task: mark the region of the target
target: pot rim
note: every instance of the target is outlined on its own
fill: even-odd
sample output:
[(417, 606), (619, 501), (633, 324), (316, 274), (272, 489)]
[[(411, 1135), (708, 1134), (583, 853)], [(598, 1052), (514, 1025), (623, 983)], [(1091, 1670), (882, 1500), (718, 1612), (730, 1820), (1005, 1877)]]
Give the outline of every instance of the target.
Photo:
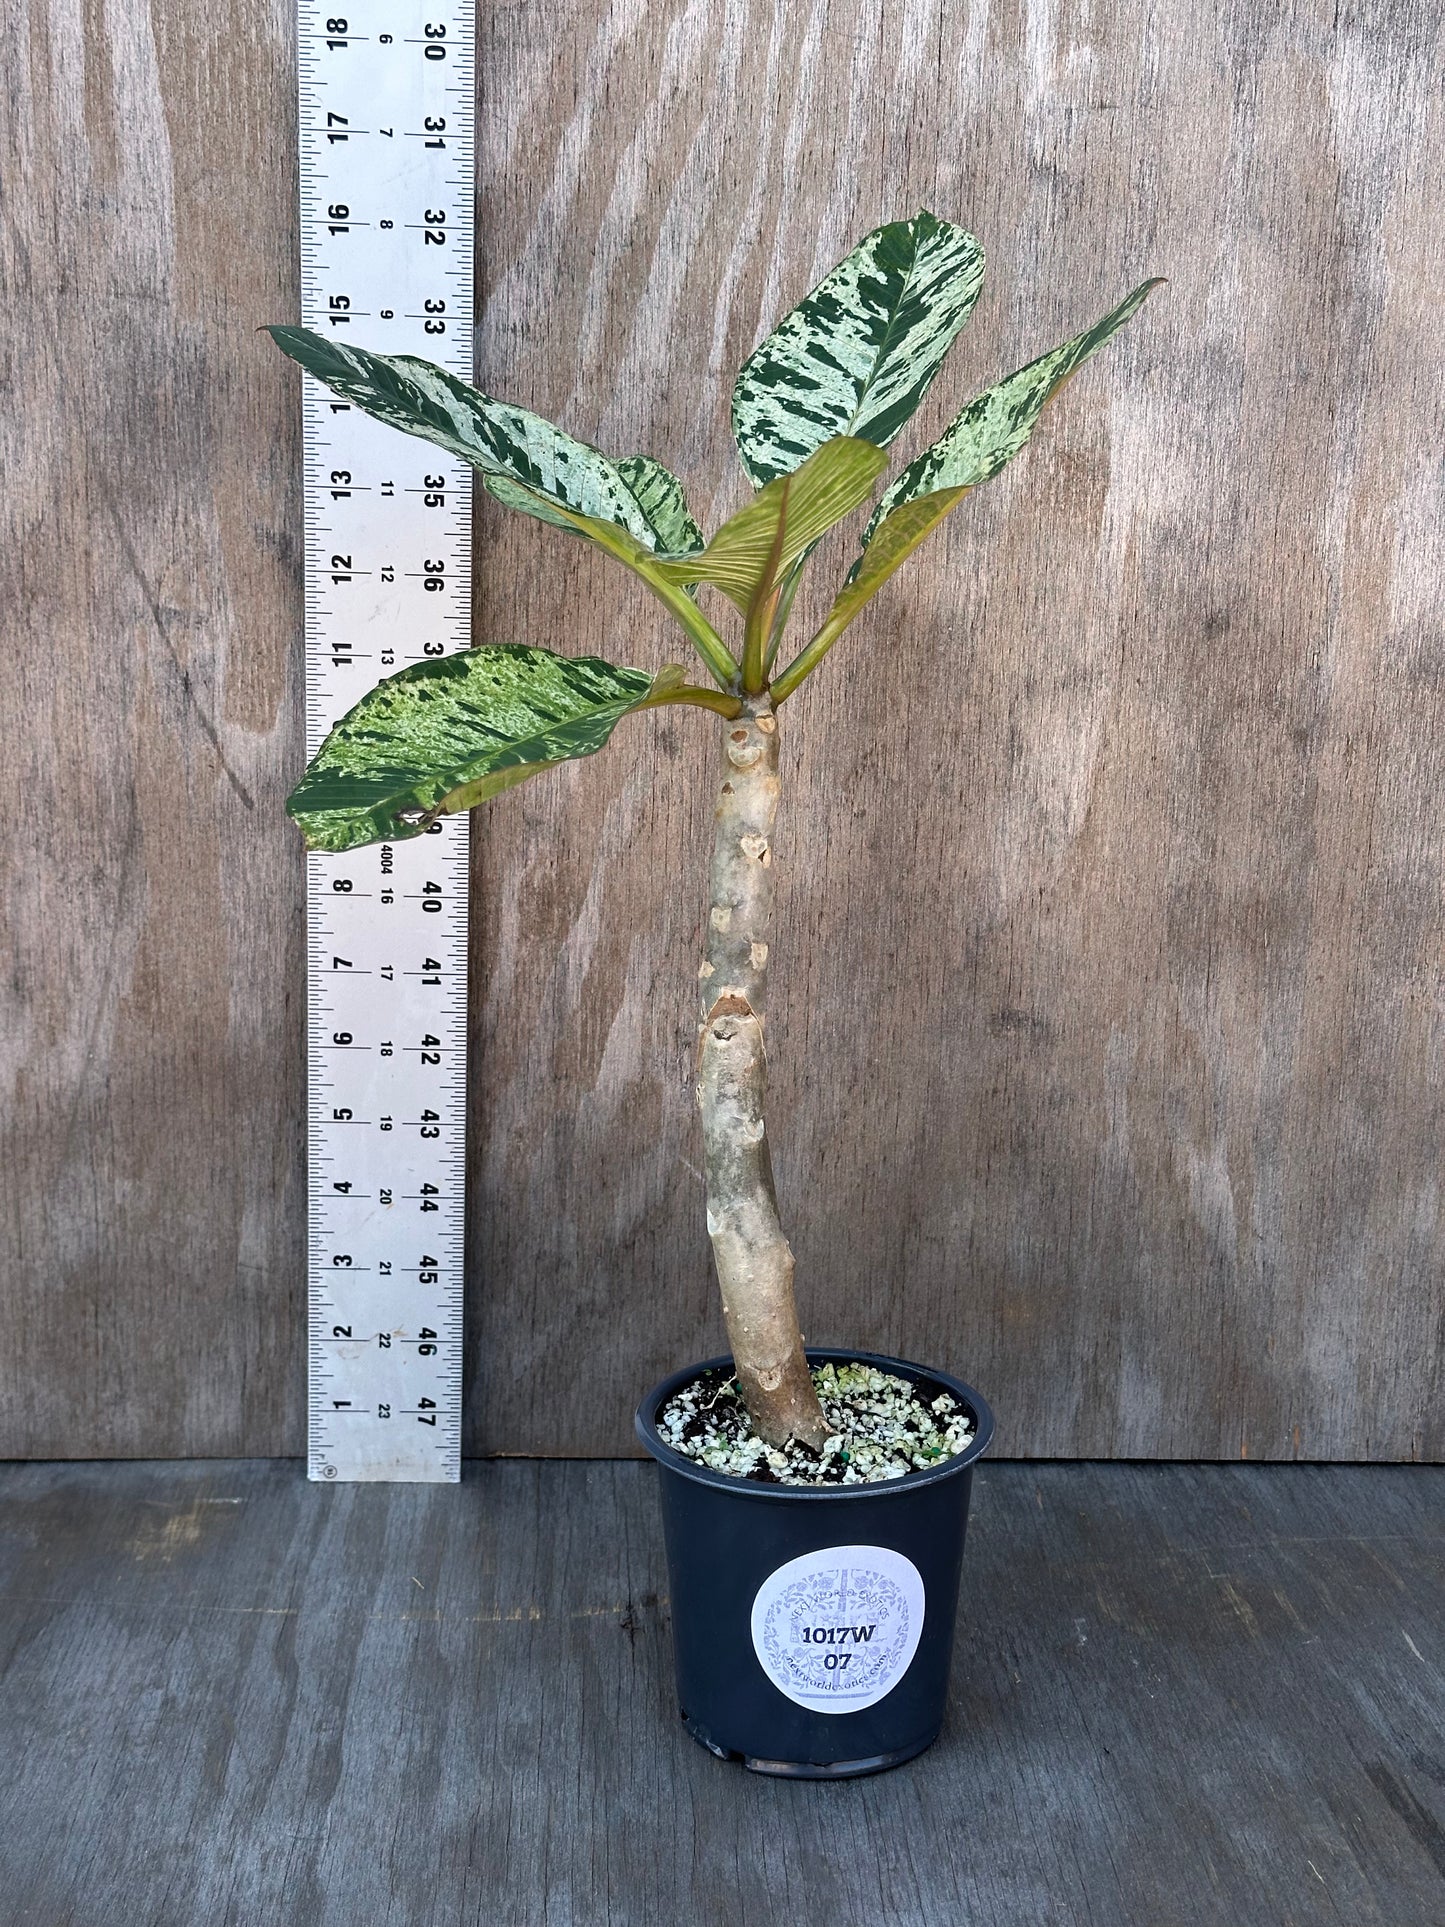
[(975, 1437), (963, 1451), (940, 1463), (895, 1478), (850, 1485), (802, 1486), (760, 1482), (702, 1465), (664, 1442), (656, 1427), (656, 1414), (670, 1397), (711, 1368), (733, 1365), (730, 1353), (681, 1368), (660, 1381), (642, 1398), (635, 1415), (635, 1430), (645, 1449), (664, 1467), (698, 1483), (729, 1491), (742, 1498), (788, 1502), (846, 1501), (900, 1496), (956, 1475), (974, 1465), (992, 1442), (995, 1424), (991, 1408), (976, 1390), (947, 1372), (886, 1355), (848, 1348), (807, 1346), (805, 1352), (810, 1364), (851, 1363), (870, 1365), (911, 1380), (932, 1382), (961, 1399), (975, 1418)]

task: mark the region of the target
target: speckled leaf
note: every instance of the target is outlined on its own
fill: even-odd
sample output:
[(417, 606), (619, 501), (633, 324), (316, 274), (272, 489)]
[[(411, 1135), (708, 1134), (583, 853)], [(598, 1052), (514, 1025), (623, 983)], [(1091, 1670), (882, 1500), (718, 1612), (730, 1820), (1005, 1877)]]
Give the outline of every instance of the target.
[[(1091, 328), (1025, 366), (969, 402), (941, 437), (904, 469), (882, 497), (864, 535), (865, 550), (893, 509), (937, 492), (969, 489), (995, 476), (1026, 445), (1047, 402), (1083, 364), (1131, 318), (1160, 281), (1156, 278), (1139, 285), (1122, 303)], [(854, 576), (862, 575), (866, 554), (855, 565)]]
[(888, 464), (883, 451), (869, 441), (849, 436), (830, 439), (794, 472), (767, 484), (746, 507), (724, 523), (700, 554), (684, 559), (669, 558), (657, 561), (656, 569), (674, 582), (708, 581), (746, 612), (759, 591), (777, 583), (796, 560), (840, 520), (867, 500), (878, 476)]
[(278, 346), (340, 397), (399, 430), (428, 439), (481, 470), (485, 484), (501, 483), (495, 491), (508, 505), (562, 526), (574, 526), (565, 510), (621, 525), (649, 550), (657, 545), (655, 533), (632, 491), (603, 454), (529, 411), (492, 399), (441, 368), (416, 357), (382, 355), (333, 341), (305, 328), (278, 326), (269, 329)]
[(750, 355), (737, 377), (732, 406), (733, 429), (743, 464), (757, 486), (792, 471), (829, 437), (854, 434), (886, 447), (916, 410), (974, 305), (983, 279), (983, 253), (975, 237), (924, 210), (909, 221), (886, 224), (865, 238), (778, 326)]
[(680, 484), (649, 457), (633, 457), (620, 465), (531, 412), (492, 400), (437, 366), (413, 357), (391, 357), (329, 341), (304, 327), (274, 326), (269, 331), (279, 347), (334, 392), (390, 426), (432, 441), (477, 468), (486, 489), (505, 505), (593, 541), (643, 579), (672, 612), (720, 684), (727, 688), (737, 667), (723, 642), (687, 593), (655, 572), (651, 556), (675, 533), (700, 545), (701, 538), (683, 504)]
[(566, 658), (540, 648), (494, 644), (414, 665), (380, 683), (332, 729), (287, 804), (311, 848), (339, 852), (384, 839), (394, 841), (421, 834), (437, 816), (472, 807), (563, 760), (591, 754), (605, 744), (619, 718), (682, 682), (682, 671), (671, 664), (656, 676), (591, 657)]
[(703, 549), (704, 541), (702, 531), (689, 511), (681, 482), (665, 465), (649, 456), (639, 455), (621, 459), (615, 465), (617, 472), (633, 496), (656, 539), (652, 545), (659, 553), (686, 554)]
[(1133, 316), (1159, 280), (1143, 283), (1095, 326), (1019, 370), (971, 401), (934, 445), (909, 465), (883, 494), (864, 534), (862, 549), (819, 632), (773, 684), (775, 700), (783, 701), (814, 667), (879, 588), (972, 487), (993, 477), (1025, 446), (1047, 402), (1096, 350)]

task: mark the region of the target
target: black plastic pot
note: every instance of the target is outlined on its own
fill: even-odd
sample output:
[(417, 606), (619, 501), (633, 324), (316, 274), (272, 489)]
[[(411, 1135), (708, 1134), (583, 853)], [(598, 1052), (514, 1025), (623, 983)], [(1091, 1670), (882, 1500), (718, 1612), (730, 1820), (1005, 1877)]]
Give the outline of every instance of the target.
[(946, 1390), (973, 1413), (977, 1432), (965, 1452), (936, 1466), (890, 1481), (843, 1487), (795, 1487), (749, 1481), (698, 1465), (664, 1443), (654, 1421), (671, 1396), (723, 1358), (677, 1372), (652, 1389), (636, 1412), (637, 1435), (659, 1464), (679, 1698), (687, 1731), (712, 1752), (761, 1773), (812, 1778), (847, 1777), (881, 1771), (915, 1757), (937, 1737), (943, 1719), (974, 1463), (993, 1437), (993, 1415), (977, 1392), (946, 1374), (880, 1355), (809, 1348), (809, 1363), (864, 1363), (913, 1381), (930, 1397)]

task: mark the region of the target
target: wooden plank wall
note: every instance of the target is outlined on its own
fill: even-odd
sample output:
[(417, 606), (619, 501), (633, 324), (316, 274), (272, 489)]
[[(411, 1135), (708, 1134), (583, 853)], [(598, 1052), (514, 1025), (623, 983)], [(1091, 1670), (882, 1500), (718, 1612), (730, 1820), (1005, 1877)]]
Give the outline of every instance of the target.
[[(773, 1035), (777, 1161), (810, 1333), (938, 1359), (995, 1399), (1004, 1454), (1438, 1459), (1445, 1450), (1441, 888), (1445, 649), (1441, 636), (1441, 18), (1417, 0), (1198, 8), (1186, 1), (541, 0), (481, 6), (481, 380), (618, 452), (644, 447), (677, 465), (706, 518), (740, 499), (725, 421), (732, 371), (762, 330), (868, 226), (924, 204), (977, 228), (993, 267), (979, 310), (923, 420), (1093, 318), (1147, 272), (1171, 277), (1127, 335), (1075, 383), (1017, 467), (966, 505), (788, 712)], [(296, 307), (291, 19), (282, 4), (11, 0), (5, 144), (4, 715), (10, 806), (0, 1453), (294, 1453), (302, 1444), (301, 876), (279, 804), (300, 756), (297, 431), (292, 377), (251, 330)], [(611, 752), (503, 798), (477, 823), (469, 1443), (490, 1452), (619, 1453), (641, 1383), (718, 1345), (687, 1083), (713, 744), (701, 718), (626, 724)], [(654, 665), (674, 650), (658, 614), (579, 547), (487, 508), (479, 517), (478, 637), (558, 643)]]

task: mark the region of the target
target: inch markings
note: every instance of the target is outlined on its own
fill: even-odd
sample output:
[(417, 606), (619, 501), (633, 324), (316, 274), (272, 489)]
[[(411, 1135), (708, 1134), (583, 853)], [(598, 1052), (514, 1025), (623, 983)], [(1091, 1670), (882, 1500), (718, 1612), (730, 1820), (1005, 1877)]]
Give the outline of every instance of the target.
[[(457, 1480), (460, 1475), (468, 843), (465, 815), (412, 840), (308, 859), (309, 1474), (314, 1480)], [(303, 323), (320, 333), (380, 351), (421, 355), (471, 379), (473, 294), (474, 34), (471, 6), (442, 0), (301, 0), (298, 23)], [(304, 376), (307, 756), (314, 755), (329, 728), (384, 675), (470, 645), (471, 472), (429, 445), (375, 422)]]

